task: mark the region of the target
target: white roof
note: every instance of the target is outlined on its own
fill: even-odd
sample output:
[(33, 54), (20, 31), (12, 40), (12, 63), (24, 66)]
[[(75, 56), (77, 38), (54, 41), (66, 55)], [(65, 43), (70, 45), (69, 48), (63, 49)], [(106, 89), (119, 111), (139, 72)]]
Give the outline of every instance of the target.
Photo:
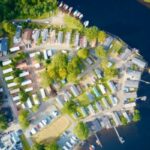
[(31, 101), (29, 97), (26, 102), (28, 108), (32, 108), (33, 106)]
[(80, 94), (76, 86), (74, 85), (73, 84), (70, 88), (72, 93), (73, 93), (74, 96), (78, 96)]
[(13, 69), (12, 68), (8, 68), (8, 69), (3, 70), (3, 74), (5, 74), (13, 71)]
[(106, 90), (104, 86), (105, 85), (99, 84), (98, 85), (98, 86), (100, 89), (102, 93), (102, 94), (106, 94)]
[(25, 82), (24, 80), (21, 84), (21, 86), (27, 85), (32, 83), (32, 81), (30, 80), (26, 80)]
[(87, 106), (89, 107), (88, 108), (92, 116), (93, 113), (94, 115), (95, 113), (94, 109), (91, 104)]
[(22, 72), (20, 75), (19, 73), (19, 77), (23, 77), (29, 75), (29, 72), (27, 71)]
[(33, 90), (33, 87), (28, 87), (30, 88), (26, 88), (25, 91), (25, 92), (29, 92)]
[(7, 76), (9, 77), (5, 77), (5, 81), (6, 81), (14, 79), (14, 77), (12, 76)]
[(45, 91), (42, 87), (40, 90), (40, 91), (42, 99), (44, 99), (46, 96)]
[(71, 32), (67, 32), (65, 37), (65, 41), (68, 46), (70, 43), (71, 36)]
[(134, 88), (138, 88), (139, 85), (139, 81), (133, 80), (126, 80), (125, 85), (125, 87)]
[(2, 64), (4, 66), (11, 64), (13, 62), (10, 60), (5, 60), (7, 61), (3, 61)]
[(101, 71), (99, 68), (97, 68), (94, 70), (98, 78), (102, 78)]
[(79, 44), (79, 33), (76, 33), (75, 37), (74, 46), (76, 46), (76, 48)]
[(109, 97), (111, 101), (113, 106), (117, 105), (118, 101), (117, 97), (110, 95)]
[(40, 68), (40, 64), (39, 63), (35, 63), (37, 64), (34, 64), (34, 66), (36, 69)]
[(38, 98), (36, 94), (33, 94), (32, 97), (33, 97), (33, 101), (35, 105), (39, 105), (40, 104), (40, 100), (39, 102)]
[(60, 95), (59, 94), (56, 98), (56, 100), (60, 107), (62, 108), (65, 102), (63, 99), (64, 98)]
[(127, 92), (129, 93), (124, 93), (126, 99), (133, 98), (137, 98), (137, 92)]
[(113, 118), (117, 126), (122, 125), (122, 124), (118, 115), (115, 111), (112, 115)]
[(130, 119), (128, 114), (127, 114), (125, 110), (123, 113), (123, 115), (127, 120), (128, 123), (132, 120)]
[(121, 59), (126, 60), (131, 54), (132, 53), (130, 49), (126, 48), (122, 54), (120, 56)]
[(13, 101), (16, 101), (20, 99), (20, 96), (15, 96), (14, 98), (13, 96)]
[(16, 89), (14, 89), (9, 92), (12, 94), (17, 93), (21, 90), (18, 88)]
[(17, 83), (13, 83), (15, 82), (7, 84), (8, 88), (10, 88), (17, 85)]
[(48, 56), (46, 50), (44, 50), (43, 53), (44, 59), (47, 60), (48, 58)]
[(95, 104), (98, 111), (102, 110), (102, 108), (99, 102), (96, 102)]
[(110, 88), (113, 93), (116, 91), (116, 87), (114, 83), (111, 81), (109, 81), (107, 82)]
[(31, 53), (30, 52), (29, 57), (31, 57), (31, 58), (37, 55), (40, 55), (40, 52), (33, 52), (35, 53)]
[(144, 69), (146, 65), (147, 64), (143, 61), (137, 58), (132, 58), (132, 60), (131, 61), (142, 69)]
[(10, 52), (13, 52), (21, 50), (20, 49), (20, 47), (18, 46), (16, 47), (14, 47), (10, 48)]
[(124, 104), (124, 108), (128, 109), (127, 108), (135, 107), (137, 105), (135, 104), (137, 103), (134, 102), (130, 103)]

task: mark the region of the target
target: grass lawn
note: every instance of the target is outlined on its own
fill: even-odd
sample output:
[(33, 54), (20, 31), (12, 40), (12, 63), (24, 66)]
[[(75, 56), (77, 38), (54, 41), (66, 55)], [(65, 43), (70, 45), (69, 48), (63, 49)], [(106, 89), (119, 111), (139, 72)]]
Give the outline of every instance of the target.
[(30, 150), (31, 149), (29, 143), (27, 141), (25, 136), (24, 135), (23, 133), (20, 137), (21, 141), (23, 145), (23, 149), (26, 150)]
[(144, 0), (144, 2), (150, 3), (150, 0)]
[(46, 127), (42, 130), (37, 133), (37, 134), (33, 136), (33, 140), (39, 143), (40, 142), (45, 143), (49, 143), (56, 139), (69, 127), (71, 123), (66, 116), (62, 116), (60, 117), (55, 121), (51, 124)]
[(87, 93), (84, 93), (78, 97), (79, 103), (84, 106), (86, 106), (90, 104), (90, 102), (86, 94)]

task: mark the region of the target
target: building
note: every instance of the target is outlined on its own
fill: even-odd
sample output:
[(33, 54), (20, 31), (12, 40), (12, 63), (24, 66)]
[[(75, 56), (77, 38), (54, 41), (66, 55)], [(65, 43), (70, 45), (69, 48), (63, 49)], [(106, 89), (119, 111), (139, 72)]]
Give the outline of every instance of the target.
[(108, 49), (110, 46), (113, 40), (113, 37), (109, 36), (110, 37), (106, 38), (105, 42), (103, 44), (106, 49)]
[(147, 63), (142, 60), (138, 58), (132, 58), (132, 60), (131, 60), (133, 64), (137, 65), (139, 68), (144, 69), (146, 65), (146, 64)]
[(90, 114), (93, 115), (95, 114), (95, 111), (92, 105), (90, 105), (92, 104), (88, 105), (88, 109)]
[(42, 39), (43, 41), (47, 41), (49, 35), (48, 34), (48, 29), (43, 29), (41, 32)]
[(110, 95), (109, 97), (111, 101), (113, 106), (116, 106), (118, 102), (118, 101), (117, 97)]
[(20, 48), (21, 47), (18, 46), (10, 48), (10, 52), (15, 52), (20, 50)]
[(98, 111), (102, 111), (102, 107), (100, 103), (98, 102), (95, 103), (96, 108)]
[(96, 87), (92, 87), (94, 88), (92, 89), (96, 97), (99, 97), (100, 95), (100, 94)]
[(130, 49), (126, 48), (122, 54), (121, 52), (120, 58), (123, 60), (127, 60), (125, 59), (129, 58), (129, 56), (131, 56), (132, 51)]
[(128, 93), (124, 93), (125, 100), (126, 99), (130, 99), (131, 98), (136, 99), (137, 97), (137, 92), (126, 92)]
[(122, 114), (123, 114), (123, 115), (126, 119), (128, 123), (131, 122), (131, 119), (125, 110)]
[(136, 102), (134, 102), (130, 103), (124, 104), (124, 108), (127, 109), (134, 108), (136, 106)]
[(56, 102), (57, 102), (60, 108), (62, 108), (64, 105), (65, 101), (62, 96), (63, 95), (58, 95), (56, 98)]
[(127, 73), (127, 78), (131, 80), (140, 80), (141, 78), (142, 72), (138, 71), (128, 70)]
[(6, 56), (8, 52), (8, 38), (0, 38), (0, 53), (1, 57), (2, 55)]
[(105, 85), (99, 84), (98, 85), (98, 86), (100, 90), (102, 93), (102, 94), (106, 94), (106, 90), (104, 86)]
[(81, 112), (84, 118), (85, 117), (88, 115), (87, 112), (84, 107), (80, 107)]
[(19, 133), (16, 131), (10, 131), (12, 132), (2, 134), (0, 138), (0, 150), (19, 150), (23, 149), (22, 143), (21, 142)]
[(34, 42), (34, 43), (38, 43), (37, 42), (40, 36), (40, 30), (36, 29), (34, 30), (33, 30), (32, 34), (32, 38)]
[(16, 33), (13, 40), (14, 40), (14, 44), (19, 44), (17, 43), (21, 42), (21, 36), (22, 26), (17, 26)]
[(67, 32), (65, 36), (65, 42), (68, 46), (70, 44), (71, 38), (71, 32)]
[(94, 95), (89, 92), (86, 92), (86, 94), (90, 102), (93, 102), (95, 98), (94, 99)]
[(91, 129), (93, 132), (97, 132), (101, 130), (100, 122), (96, 119), (92, 121), (91, 124)]
[(125, 87), (132, 88), (138, 88), (139, 84), (139, 81), (133, 80), (126, 80), (125, 85)]
[(31, 45), (32, 35), (32, 30), (30, 29), (25, 29), (22, 35), (22, 40), (25, 46), (29, 47), (30, 43)]
[(11, 64), (13, 62), (10, 60), (5, 60), (7, 61), (3, 61), (2, 64), (4, 66)]
[(58, 32), (57, 42), (60, 44), (64, 43), (63, 42), (63, 32), (61, 31)]
[(112, 115), (113, 119), (115, 122), (116, 126), (122, 125), (121, 121), (117, 113), (118, 112), (114, 112)]
[(80, 36), (78, 32), (75, 34), (74, 45), (76, 47), (80, 46), (79, 45), (79, 40)]
[(98, 78), (102, 78), (102, 74), (100, 69), (98, 68), (97, 68), (94, 70)]
[(78, 88), (74, 85), (73, 84), (70, 88), (71, 91), (75, 97), (79, 96), (80, 94)]
[(113, 81), (108, 81), (107, 83), (110, 88), (112, 93), (116, 92), (116, 87)]

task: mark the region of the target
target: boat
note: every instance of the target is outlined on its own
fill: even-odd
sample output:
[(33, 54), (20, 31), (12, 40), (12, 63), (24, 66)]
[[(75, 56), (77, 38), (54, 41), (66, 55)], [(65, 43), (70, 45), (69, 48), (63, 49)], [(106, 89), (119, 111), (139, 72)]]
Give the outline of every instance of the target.
[(79, 19), (82, 19), (83, 18), (83, 14), (80, 14)]
[(89, 150), (95, 150), (95, 146), (94, 145), (90, 145), (89, 148)]
[(69, 12), (70, 14), (73, 9), (73, 7), (71, 7), (69, 8)]
[(89, 21), (86, 21), (83, 23), (86, 28), (89, 24)]
[(73, 16), (75, 16), (76, 17), (78, 13), (78, 10), (76, 10), (75, 12), (74, 10)]
[(59, 5), (59, 7), (62, 7), (63, 6), (63, 2), (62, 1)]

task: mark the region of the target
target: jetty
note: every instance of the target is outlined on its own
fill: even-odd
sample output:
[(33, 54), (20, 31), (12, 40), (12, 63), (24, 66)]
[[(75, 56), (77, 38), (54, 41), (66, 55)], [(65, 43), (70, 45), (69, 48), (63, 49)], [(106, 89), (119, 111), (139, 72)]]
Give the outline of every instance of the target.
[(96, 143), (102, 148), (103, 147), (101, 142), (97, 134), (97, 133), (94, 134), (96, 138)]
[(123, 139), (124, 138), (120, 136), (116, 128), (117, 127), (113, 127), (118, 138), (121, 144), (122, 144), (126, 141)]

